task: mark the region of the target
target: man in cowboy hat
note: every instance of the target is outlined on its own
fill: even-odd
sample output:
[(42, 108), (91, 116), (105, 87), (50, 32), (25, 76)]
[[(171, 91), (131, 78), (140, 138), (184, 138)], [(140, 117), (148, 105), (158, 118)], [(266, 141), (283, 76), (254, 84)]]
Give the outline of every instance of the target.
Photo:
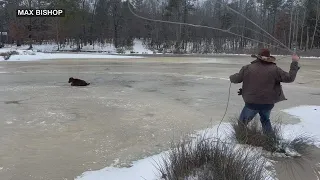
[(282, 101), (287, 100), (284, 95), (282, 89), (281, 82), (290, 83), (294, 81), (297, 73), (300, 68), (298, 65), (299, 57), (295, 53), (292, 57), (292, 61), (289, 73), (284, 71), (275, 64), (276, 58), (270, 55), (270, 51), (267, 49), (262, 49), (258, 55), (253, 55), (251, 56), (257, 59), (253, 61), (250, 64), (242, 67), (239, 73), (230, 76), (230, 81), (233, 83), (243, 83), (242, 88), (238, 93), (243, 97), (245, 104), (240, 116), (239, 122), (246, 125), (259, 113), (262, 126), (264, 133), (272, 132), (272, 128), (270, 120), (270, 113), (273, 108), (275, 103)]

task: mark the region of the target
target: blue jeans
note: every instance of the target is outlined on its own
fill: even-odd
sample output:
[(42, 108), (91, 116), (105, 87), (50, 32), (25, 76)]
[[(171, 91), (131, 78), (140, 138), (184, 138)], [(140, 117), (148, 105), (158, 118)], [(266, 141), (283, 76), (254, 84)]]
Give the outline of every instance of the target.
[(262, 125), (263, 131), (265, 134), (271, 132), (272, 130), (272, 128), (270, 120), (270, 115), (271, 111), (274, 106), (274, 104), (250, 104), (246, 103), (240, 115), (239, 121), (245, 125), (247, 125), (259, 112), (260, 118), (260, 120)]

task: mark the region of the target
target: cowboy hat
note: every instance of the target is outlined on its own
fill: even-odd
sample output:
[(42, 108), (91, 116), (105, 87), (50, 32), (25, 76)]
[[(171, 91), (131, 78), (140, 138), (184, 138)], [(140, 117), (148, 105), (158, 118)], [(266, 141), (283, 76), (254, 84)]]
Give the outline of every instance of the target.
[(253, 57), (263, 61), (270, 62), (275, 62), (276, 60), (276, 58), (275, 57), (270, 55), (270, 51), (267, 49), (261, 49), (258, 55), (251, 55), (251, 57)]

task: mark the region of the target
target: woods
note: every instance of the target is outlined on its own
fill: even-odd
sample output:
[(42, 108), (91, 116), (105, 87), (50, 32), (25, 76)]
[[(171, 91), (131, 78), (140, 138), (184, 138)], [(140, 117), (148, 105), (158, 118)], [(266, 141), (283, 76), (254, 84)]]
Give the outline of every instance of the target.
[[(88, 44), (93, 45), (111, 43), (117, 48), (131, 47), (135, 38), (141, 39), (152, 50), (160, 52), (191, 53), (246, 52), (264, 46), (268, 46), (278, 52), (284, 52), (285, 47), (281, 43), (291, 48), (296, 48), (301, 51), (307, 51), (320, 48), (320, 30), (319, 26), (320, 16), (320, 0), (233, 0), (229, 1), (219, 0), (132, 0), (134, 12), (141, 16), (161, 20), (189, 23), (223, 29), (239, 35), (237, 36), (228, 32), (195, 27), (147, 21), (135, 17), (129, 10), (127, 1), (115, 0), (1, 0), (0, 5), (0, 32), (8, 32), (9, 42), (17, 45), (28, 44), (31, 49), (33, 44), (40, 44), (46, 42), (55, 42), (61, 46), (75, 43), (79, 52), (83, 46)], [(15, 17), (15, 11), (19, 8), (59, 8), (66, 9), (66, 16), (50, 18), (46, 17)], [(277, 39), (278, 42), (240, 15), (247, 17)], [(234, 12), (230, 8), (238, 11), (241, 15)]]

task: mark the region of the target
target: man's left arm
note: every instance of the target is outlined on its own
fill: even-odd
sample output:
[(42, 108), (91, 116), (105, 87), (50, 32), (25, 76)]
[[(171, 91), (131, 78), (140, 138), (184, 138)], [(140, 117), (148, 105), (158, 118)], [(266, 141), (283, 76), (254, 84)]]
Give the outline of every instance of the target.
[(238, 83), (242, 83), (243, 81), (244, 71), (245, 67), (246, 66), (242, 67), (240, 71), (238, 72), (240, 73), (236, 73), (232, 75), (229, 77), (231, 82), (236, 84)]

